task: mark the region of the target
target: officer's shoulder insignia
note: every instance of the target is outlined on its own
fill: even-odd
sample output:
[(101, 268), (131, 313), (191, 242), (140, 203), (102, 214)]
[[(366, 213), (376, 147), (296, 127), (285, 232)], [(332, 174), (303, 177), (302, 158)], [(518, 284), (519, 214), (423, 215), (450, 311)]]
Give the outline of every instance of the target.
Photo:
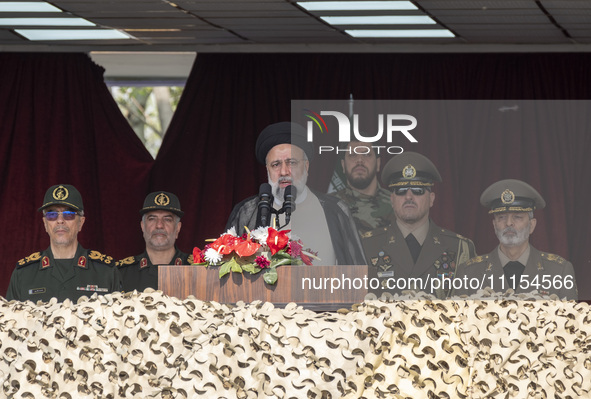
[(374, 235), (373, 231), (369, 231), (365, 232), (361, 234), (361, 238), (369, 238), (373, 236)]
[(121, 267), (133, 264), (137, 262), (135, 256), (132, 256), (125, 258), (116, 262), (116, 266)]
[(21, 267), (37, 261), (41, 259), (41, 252), (36, 252), (24, 258), (20, 259), (17, 263), (17, 267)]
[(485, 256), (478, 256), (471, 259), (467, 262), (466, 261), (466, 266), (468, 266), (479, 263), (483, 262), (483, 261), (488, 259), (489, 256), (487, 255), (483, 255)]
[(114, 265), (113, 260), (113, 258), (102, 253), (98, 251), (91, 250), (90, 252), (89, 250), (89, 258), (95, 261), (109, 265)]
[(566, 262), (566, 260), (560, 256), (555, 254), (545, 253), (541, 253), (542, 258), (543, 258), (551, 262), (562, 264)]

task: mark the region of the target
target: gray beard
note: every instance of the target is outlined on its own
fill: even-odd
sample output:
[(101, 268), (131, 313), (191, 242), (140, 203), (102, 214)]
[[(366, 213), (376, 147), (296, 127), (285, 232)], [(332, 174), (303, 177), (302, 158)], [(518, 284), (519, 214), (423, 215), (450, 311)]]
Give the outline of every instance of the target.
[[(522, 230), (520, 232), (513, 228), (509, 227), (503, 230), (499, 230), (495, 229), (495, 232), (501, 244), (508, 246), (517, 246), (522, 244), (529, 239), (529, 225)], [(503, 233), (510, 230), (516, 232), (516, 235), (511, 237), (504, 236)]]

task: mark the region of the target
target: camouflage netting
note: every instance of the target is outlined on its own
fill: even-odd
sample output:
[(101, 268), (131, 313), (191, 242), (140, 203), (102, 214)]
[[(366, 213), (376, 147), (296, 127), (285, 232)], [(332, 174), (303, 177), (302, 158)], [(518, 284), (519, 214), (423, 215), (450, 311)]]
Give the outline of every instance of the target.
[(406, 300), (365, 302), (347, 311), (319, 314), (292, 305), (279, 310), (267, 303), (238, 304), (234, 307), (194, 299), (180, 300), (155, 292), (83, 297), (78, 304), (52, 302), (41, 304), (0, 301), (0, 379), (5, 396), (17, 398), (116, 398), (120, 397), (157, 398), (191, 398), (201, 395), (210, 398), (337, 398), (510, 398), (559, 398), (590, 397), (591, 378), (589, 305), (543, 299), (491, 296), (490, 300), (442, 301), (419, 296)]

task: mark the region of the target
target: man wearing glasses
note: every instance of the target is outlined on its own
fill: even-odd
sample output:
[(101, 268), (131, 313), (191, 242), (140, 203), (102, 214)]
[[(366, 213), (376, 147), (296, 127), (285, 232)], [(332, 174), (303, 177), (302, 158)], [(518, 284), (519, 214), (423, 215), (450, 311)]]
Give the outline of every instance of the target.
[(391, 192), (390, 198), (396, 219), (387, 227), (374, 230), (363, 235), (362, 242), (369, 265), (372, 288), (377, 295), (383, 292), (400, 293), (406, 290), (423, 291), (441, 298), (447, 298), (452, 288), (452, 282), (457, 266), (475, 256), (475, 249), (472, 241), (455, 233), (437, 226), (429, 217), (429, 212), (434, 203), (435, 194), (432, 190), (434, 183), (443, 181), (434, 164), (423, 155), (412, 152), (405, 152), (391, 159), (386, 165), (382, 173), (382, 182), (387, 185)]
[(119, 290), (120, 278), (113, 259), (97, 251), (84, 249), (77, 241), (77, 236), (85, 222), (84, 209), (81, 195), (74, 186), (64, 184), (50, 187), (45, 194), (43, 204), (39, 209), (43, 214), (43, 223), (50, 240), (50, 246), (45, 251), (34, 253), (18, 261), (10, 281), (7, 293), (7, 300), (18, 300), (47, 301), (55, 296), (60, 302), (69, 299), (75, 301), (82, 296), (90, 296), (95, 293), (104, 294)]
[[(300, 125), (289, 122), (280, 122), (268, 126), (259, 135), (256, 145), (256, 159), (266, 167), (273, 200), (269, 203), (272, 208), (267, 225), (280, 229), (291, 229), (292, 234), (300, 238), (305, 246), (317, 251), (319, 260), (314, 260), (314, 265), (366, 265), (360, 242), (353, 219), (346, 205), (335, 197), (313, 192), (306, 186), (310, 159), (313, 154), (312, 144), (307, 142), (305, 129)], [(238, 236), (246, 232), (245, 226), (250, 230), (257, 227), (257, 220), (263, 195), (246, 199), (235, 206), (226, 225), (227, 230), (234, 227)], [(281, 212), (287, 201), (292, 201), (290, 206), (293, 212), (288, 221), (286, 212)], [(285, 197), (289, 185), (291, 193), (298, 192), (294, 199)]]
[(140, 225), (146, 244), (146, 250), (142, 254), (129, 257), (117, 262), (121, 275), (123, 291), (131, 291), (135, 290), (142, 291), (149, 287), (158, 289), (158, 265), (187, 265), (192, 264), (192, 255), (181, 252), (175, 245), (182, 224), (180, 220), (184, 213), (181, 208), (179, 199), (175, 194), (163, 191), (157, 191), (147, 195), (140, 213), (142, 217)]

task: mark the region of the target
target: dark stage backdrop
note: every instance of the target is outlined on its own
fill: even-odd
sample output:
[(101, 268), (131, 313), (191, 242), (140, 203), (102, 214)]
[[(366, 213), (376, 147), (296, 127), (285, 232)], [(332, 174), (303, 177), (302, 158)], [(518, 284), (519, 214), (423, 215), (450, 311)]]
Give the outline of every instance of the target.
[[(82, 238), (83, 244), (121, 257), (141, 252), (142, 242), (137, 212), (147, 191), (163, 189), (178, 193), (185, 214), (178, 244), (186, 252), (221, 233), (233, 205), (247, 196), (255, 194), (267, 174), (254, 158), (254, 143), (259, 132), (270, 123), (289, 119), (291, 99), (348, 99), (351, 93), (358, 99), (590, 99), (590, 54), (199, 54), (180, 103), (156, 161), (152, 161), (119, 112), (101, 79), (101, 71), (84, 54), (0, 54), (0, 139), (3, 211), (0, 218), (9, 229), (2, 244), (2, 294), (6, 288), (15, 260), (49, 245), (37, 211), (46, 188), (60, 182), (76, 184), (84, 196), (88, 216)], [(527, 131), (520, 137), (484, 137), (476, 131), (461, 137), (443, 137), (423, 142), (416, 149), (433, 159), (445, 181), (436, 188), (437, 197), (432, 216), (438, 224), (474, 239), (479, 253), (488, 253), (496, 244), (489, 216), (477, 201), (483, 188), (501, 178), (522, 178), (538, 188), (545, 197), (549, 206), (536, 215), (539, 221), (531, 242), (538, 248), (560, 254), (574, 263), (582, 297), (591, 299), (589, 242), (588, 199), (591, 195), (589, 179), (591, 139), (588, 127), (564, 135), (560, 127), (547, 127), (540, 131)], [(316, 168), (311, 163), (310, 186), (325, 191), (332, 170)], [(589, 126), (585, 114), (576, 126)]]

